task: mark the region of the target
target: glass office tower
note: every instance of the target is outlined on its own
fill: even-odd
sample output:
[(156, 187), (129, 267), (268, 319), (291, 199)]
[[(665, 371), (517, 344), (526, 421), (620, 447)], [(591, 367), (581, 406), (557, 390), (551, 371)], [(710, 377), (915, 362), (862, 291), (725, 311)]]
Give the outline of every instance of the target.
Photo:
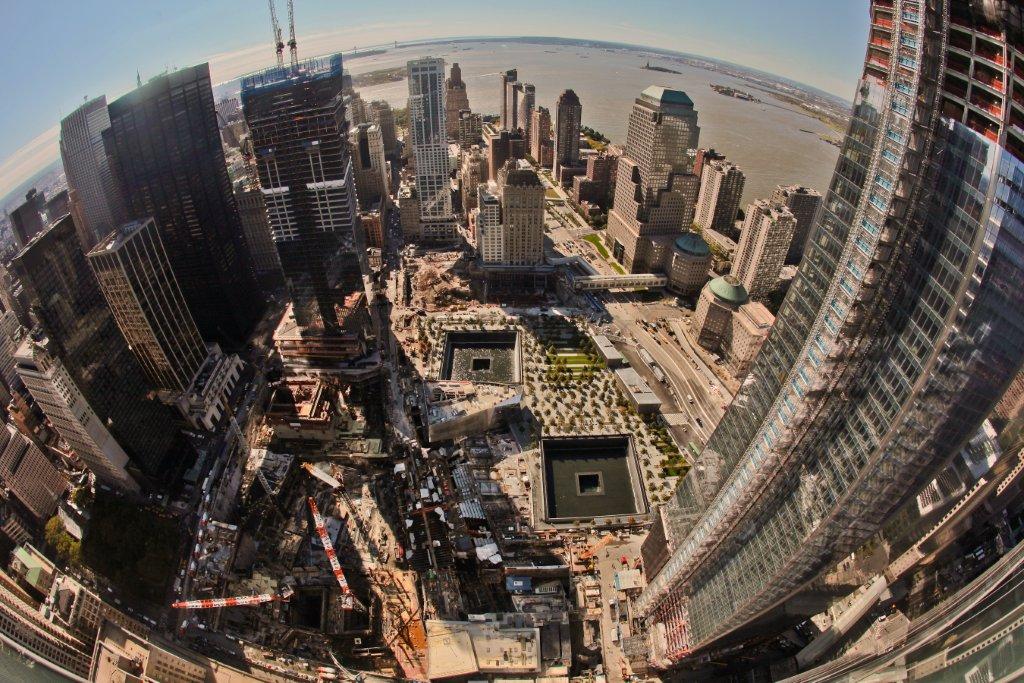
[(652, 664), (666, 668), (781, 607), (824, 570), (861, 545), (902, 502), (945, 465), (984, 419), (1020, 367), (1024, 353), (1024, 110), (1024, 60), (1020, 28), (992, 3), (970, 0), (874, 0), (871, 4), (871, 32), (865, 66), (836, 170), (798, 276), (742, 389), (662, 516), (644, 551), (649, 583), (637, 605), (650, 627)]

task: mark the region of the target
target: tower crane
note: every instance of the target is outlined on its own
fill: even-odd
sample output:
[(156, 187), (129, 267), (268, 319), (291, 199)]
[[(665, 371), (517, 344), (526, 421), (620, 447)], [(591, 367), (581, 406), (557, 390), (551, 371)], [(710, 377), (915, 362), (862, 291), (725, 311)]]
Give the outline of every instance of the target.
[(298, 64), (297, 51), (297, 43), (295, 34), (294, 13), (294, 7), (293, 0), (288, 0), (287, 4), (288, 10), (289, 34), (289, 41), (288, 41), (290, 57), (290, 62), (292, 69), (296, 68)]
[(173, 602), (171, 607), (178, 609), (209, 609), (238, 606), (255, 606), (271, 602), (289, 600), (294, 592), (291, 587), (286, 585), (278, 595), (270, 593), (222, 598), (190, 600)]
[(355, 608), (355, 597), (351, 592), (349, 585), (342, 569), (332, 542), (326, 529), (324, 520), (313, 497), (309, 497), (307, 500), (313, 519), (315, 530), (321, 542), (341, 591), (343, 598), (342, 607), (347, 611)]
[[(277, 18), (274, 0), (268, 0), (269, 7), (272, 26), (272, 38), (274, 42), (276, 53), (276, 62), (278, 67), (283, 67), (283, 58), (284, 44), (282, 40), (282, 32)], [(289, 8), (291, 4), (289, 1)]]

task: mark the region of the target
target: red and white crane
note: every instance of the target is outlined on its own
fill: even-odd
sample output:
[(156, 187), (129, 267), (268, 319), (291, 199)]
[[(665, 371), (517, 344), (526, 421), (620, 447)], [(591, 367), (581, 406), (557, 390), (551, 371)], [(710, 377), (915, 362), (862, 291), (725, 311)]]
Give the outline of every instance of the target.
[(191, 609), (191, 610), (241, 606), (253, 606), (278, 601), (287, 601), (292, 596), (293, 592), (287, 585), (280, 594), (261, 594), (221, 598), (191, 600), (174, 602), (171, 606), (178, 609)]
[(325, 523), (314, 498), (308, 497), (308, 503), (313, 519), (316, 532), (319, 537), (343, 596), (342, 609), (353, 609), (355, 601), (346, 578), (342, 569), (332, 542), (326, 528)]

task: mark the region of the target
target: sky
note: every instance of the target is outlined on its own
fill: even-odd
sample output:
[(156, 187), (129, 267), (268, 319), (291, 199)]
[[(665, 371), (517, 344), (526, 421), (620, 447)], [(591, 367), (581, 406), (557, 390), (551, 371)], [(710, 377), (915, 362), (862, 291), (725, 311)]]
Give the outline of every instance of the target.
[[(421, 38), (508, 35), (553, 36), (615, 41), (683, 51), (729, 61), (787, 77), (851, 100), (862, 62), (868, 22), (867, 0), (540, 0), (520, 0), (510, 3), (475, 3), (451, 0), (296, 0), (296, 33), (302, 56)], [(144, 79), (170, 68), (209, 61), (215, 83), (267, 65), (272, 61), (268, 5), (264, 0), (75, 0), (0, 0), (0, 26), (4, 26), (6, 68), (0, 70), (0, 197), (57, 158), (58, 121), (89, 97), (106, 94), (109, 102), (135, 86), (136, 72)], [(287, 30), (286, 0), (278, 0), (278, 15)]]

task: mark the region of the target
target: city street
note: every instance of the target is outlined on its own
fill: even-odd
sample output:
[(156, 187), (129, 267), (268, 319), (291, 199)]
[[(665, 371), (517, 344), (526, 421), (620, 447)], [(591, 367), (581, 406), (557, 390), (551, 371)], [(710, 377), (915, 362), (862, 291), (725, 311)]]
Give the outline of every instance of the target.
[[(697, 354), (693, 352), (685, 341), (681, 344), (663, 330), (650, 331), (640, 321), (654, 323), (665, 321), (668, 315), (673, 313), (681, 320), (683, 311), (673, 306), (635, 302), (607, 302), (606, 307), (613, 320), (608, 330), (620, 339), (618, 346), (636, 349), (646, 349), (666, 374), (677, 411), (685, 415), (692, 434), (698, 437), (701, 443), (705, 443), (724, 413), (724, 406), (732, 399), (728, 391)], [(661, 384), (643, 363), (635, 368), (654, 387)], [(693, 403), (688, 400), (692, 395)]]

